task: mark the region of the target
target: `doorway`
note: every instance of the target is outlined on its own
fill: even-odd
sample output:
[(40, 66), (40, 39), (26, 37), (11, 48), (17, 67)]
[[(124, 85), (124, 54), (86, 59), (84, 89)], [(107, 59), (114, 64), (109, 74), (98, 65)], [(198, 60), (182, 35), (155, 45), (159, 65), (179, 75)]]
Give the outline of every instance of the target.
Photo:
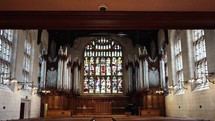
[(22, 99), (20, 105), (20, 119), (25, 119), (30, 118), (30, 100)]
[(20, 109), (20, 119), (24, 119), (24, 115), (25, 107), (25, 103), (23, 102), (21, 102)]

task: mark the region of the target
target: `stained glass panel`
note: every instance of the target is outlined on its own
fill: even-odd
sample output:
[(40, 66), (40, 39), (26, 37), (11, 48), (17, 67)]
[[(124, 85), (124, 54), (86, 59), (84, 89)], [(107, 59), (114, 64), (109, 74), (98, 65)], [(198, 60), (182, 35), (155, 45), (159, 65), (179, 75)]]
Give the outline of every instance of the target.
[(117, 80), (118, 86), (118, 93), (122, 93), (122, 78), (120, 77), (118, 77), (118, 82)]
[(101, 75), (105, 75), (105, 58), (101, 58)]
[(106, 75), (110, 76), (111, 74), (110, 59), (111, 58), (107, 58), (106, 65)]
[(84, 76), (88, 75), (89, 71), (89, 61), (87, 57), (85, 57), (84, 64)]
[(100, 78), (98, 77), (96, 77), (95, 83), (95, 87), (96, 93), (100, 93)]
[(122, 85), (123, 81), (122, 77), (123, 73), (122, 68), (123, 70), (122, 61), (122, 50), (121, 46), (111, 39), (105, 38), (98, 38), (94, 40), (93, 40), (87, 45), (86, 46), (84, 52), (84, 85), (83, 87), (84, 93), (97, 94), (113, 93), (115, 94), (119, 93), (123, 93)]
[(116, 75), (116, 58), (114, 56), (112, 59), (112, 75)]
[(113, 93), (117, 93), (117, 82), (116, 77), (113, 77), (112, 84), (112, 91)]
[(84, 93), (89, 93), (89, 91), (88, 86), (89, 82), (87, 77), (85, 77), (84, 82)]
[(94, 81), (93, 77), (90, 77), (89, 84), (89, 93), (94, 93)]
[(94, 62), (94, 58), (92, 56), (90, 59), (90, 75), (94, 75), (94, 66), (95, 68)]
[(106, 84), (106, 93), (111, 93), (111, 86), (110, 77), (107, 77)]
[(102, 77), (101, 82), (101, 93), (105, 93), (105, 81), (104, 77)]
[(100, 58), (98, 56), (96, 59), (96, 75), (100, 75)]
[(117, 75), (121, 76), (122, 74), (122, 62), (121, 57), (119, 57), (117, 63)]

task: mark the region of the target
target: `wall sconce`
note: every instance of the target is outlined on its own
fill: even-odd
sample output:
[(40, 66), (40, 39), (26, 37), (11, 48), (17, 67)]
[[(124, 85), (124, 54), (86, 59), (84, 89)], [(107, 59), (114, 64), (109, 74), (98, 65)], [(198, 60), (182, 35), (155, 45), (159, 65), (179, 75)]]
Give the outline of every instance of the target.
[[(4, 75), (1, 77), (1, 83), (0, 84), (7, 85), (8, 82), (8, 85), (12, 85), (10, 84), (15, 83), (17, 82), (16, 78), (12, 78), (11, 75), (11, 73), (0, 73), (0, 75)], [(9, 75), (9, 77), (7, 78), (2, 77), (5, 75)], [(5, 79), (5, 80), (4, 81), (4, 79)]]
[(33, 92), (33, 94), (37, 94), (38, 93), (38, 89), (35, 85), (32, 90)]
[(19, 82), (17, 83), (21, 85), (21, 88), (18, 88), (18, 92), (20, 90), (28, 90), (26, 89), (25, 89), (25, 85), (29, 83), (32, 83), (32, 86), (34, 82)]
[(162, 90), (156, 90), (155, 93), (158, 94), (163, 94), (165, 92)]
[(47, 94), (51, 93), (50, 92), (50, 90), (42, 90), (42, 93)]

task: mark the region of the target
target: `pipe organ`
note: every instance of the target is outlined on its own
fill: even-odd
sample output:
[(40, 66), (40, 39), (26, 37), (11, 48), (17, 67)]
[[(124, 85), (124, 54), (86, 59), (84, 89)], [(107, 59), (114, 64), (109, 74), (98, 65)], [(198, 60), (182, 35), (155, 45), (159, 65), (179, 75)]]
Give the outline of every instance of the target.
[(42, 52), (41, 59), (41, 63), (40, 61), (41, 65), (41, 69), (39, 70), (41, 70), (40, 75), (40, 91), (44, 90), (46, 87), (46, 73), (47, 59), (47, 53), (44, 49)]
[(62, 90), (69, 91), (70, 91), (70, 90), (72, 86), (71, 83), (72, 85), (71, 80), (71, 56), (68, 56), (67, 52), (67, 48), (66, 47), (64, 52), (61, 46), (58, 53), (59, 60), (58, 58), (58, 67), (57, 82), (57, 90), (62, 91)]
[[(135, 57), (134, 63), (134, 65), (132, 61), (130, 61), (126, 63), (127, 69), (127, 78), (128, 90), (132, 92), (135, 91), (151, 90), (149, 89), (151, 88), (159, 88), (163, 90), (166, 90), (166, 86), (165, 63), (165, 57), (163, 51), (164, 50), (161, 50), (159, 55), (154, 60), (149, 56), (147, 51), (145, 47), (141, 50), (139, 47), (139, 55)], [(133, 68), (133, 72), (132, 70)]]

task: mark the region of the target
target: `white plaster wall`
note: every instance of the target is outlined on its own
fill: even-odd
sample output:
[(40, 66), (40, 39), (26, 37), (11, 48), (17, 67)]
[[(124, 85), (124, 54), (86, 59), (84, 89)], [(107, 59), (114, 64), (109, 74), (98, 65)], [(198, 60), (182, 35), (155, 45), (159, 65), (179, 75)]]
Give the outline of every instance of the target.
[(32, 95), (31, 104), (30, 118), (36, 118), (40, 117), (40, 113), (41, 101), (41, 97), (37, 95)]
[[(10, 90), (8, 88), (8, 90), (3, 87), (2, 86), (1, 84), (0, 89), (0, 120), (14, 119), (18, 119), (19, 118), (20, 106), (21, 101), (20, 96), (14, 93)], [(4, 108), (5, 106), (5, 110)]]
[[(32, 40), (32, 45), (34, 49), (32, 50), (34, 50), (32, 55), (33, 55), (32, 61), (31, 76), (32, 74), (31, 79), (34, 83), (34, 86), (37, 87), (38, 85), (39, 68), (39, 51), (40, 47), (41, 46), (37, 45), (37, 37), (38, 31), (36, 30), (31, 30)], [(30, 116), (28, 117), (33, 118), (40, 117), (40, 109), (41, 97), (38, 95), (33, 93), (31, 97), (30, 106)], [(42, 39), (47, 38), (48, 35), (46, 34), (42, 34)]]
[[(210, 89), (201, 91), (192, 91), (191, 89), (191, 85), (188, 83), (184, 85), (189, 89), (187, 90), (186, 90), (184, 94), (178, 95), (177, 96), (172, 93), (167, 96), (166, 97), (166, 114), (167, 116), (176, 117), (183, 117), (196, 118), (208, 120), (213, 121), (215, 121), (215, 84), (210, 83)], [(215, 59), (215, 31), (213, 30), (207, 30), (205, 31), (206, 45), (207, 54), (208, 66), (209, 72), (215, 72), (215, 63), (214, 65)], [(192, 67), (189, 63), (190, 60), (188, 58), (189, 54), (188, 49), (192, 49), (187, 47), (186, 46), (187, 33), (184, 29), (184, 31), (182, 31), (182, 43), (183, 47), (182, 48), (184, 72), (184, 76), (185, 80), (191, 79), (189, 78), (192, 77), (192, 71), (187, 67)], [(172, 61), (170, 59), (170, 55), (171, 53), (169, 51), (168, 56), (168, 61)], [(211, 78), (211, 80), (215, 80), (214, 75)], [(172, 71), (169, 70), (169, 74), (172, 75)], [(169, 43), (168, 48), (170, 48), (170, 44)], [(169, 63), (168, 66), (172, 66)], [(173, 78), (169, 78), (170, 81)]]

